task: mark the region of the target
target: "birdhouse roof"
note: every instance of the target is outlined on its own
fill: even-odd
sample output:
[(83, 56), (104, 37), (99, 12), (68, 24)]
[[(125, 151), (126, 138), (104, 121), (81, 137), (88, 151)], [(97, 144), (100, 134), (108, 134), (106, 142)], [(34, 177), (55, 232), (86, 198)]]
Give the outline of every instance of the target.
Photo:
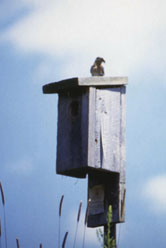
[(43, 93), (48, 94), (55, 93), (59, 93), (65, 91), (63, 90), (68, 90), (73, 88), (84, 87), (112, 87), (126, 85), (128, 82), (128, 77), (101, 77), (97, 76), (95, 77), (87, 77), (77, 78), (79, 77), (72, 78), (50, 83), (43, 86)]

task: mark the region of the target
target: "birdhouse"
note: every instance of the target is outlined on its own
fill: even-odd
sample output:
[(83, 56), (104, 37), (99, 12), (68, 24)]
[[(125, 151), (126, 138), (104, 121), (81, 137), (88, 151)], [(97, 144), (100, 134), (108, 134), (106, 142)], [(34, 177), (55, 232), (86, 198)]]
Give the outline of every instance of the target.
[(92, 170), (106, 171), (120, 174), (120, 181), (125, 183), (125, 90), (127, 82), (127, 77), (89, 77), (85, 78), (72, 78), (49, 84), (43, 86), (43, 92), (47, 94), (58, 93), (59, 97), (58, 108), (58, 124), (57, 153), (56, 170), (58, 174), (81, 178), (86, 177), (86, 173)]
[(43, 86), (43, 92), (47, 94), (57, 93), (59, 97), (58, 106), (58, 118), (57, 153), (56, 170), (58, 174), (81, 178), (85, 178), (88, 172), (88, 196), (91, 200), (88, 216), (88, 227), (95, 227), (107, 224), (108, 205), (112, 205), (112, 222), (117, 223), (124, 222), (125, 190), (125, 99), (126, 85), (128, 80), (127, 77), (104, 77), (96, 76), (84, 78), (72, 78), (49, 84)]

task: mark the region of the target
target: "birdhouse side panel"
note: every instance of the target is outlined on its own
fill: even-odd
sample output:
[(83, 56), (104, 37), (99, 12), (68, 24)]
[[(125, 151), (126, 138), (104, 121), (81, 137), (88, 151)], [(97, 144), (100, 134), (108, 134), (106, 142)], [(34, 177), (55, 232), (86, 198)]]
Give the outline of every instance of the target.
[(95, 143), (94, 141), (95, 149), (95, 167), (105, 169), (114, 172), (120, 172), (120, 136), (121, 122), (120, 99), (121, 96), (120, 91), (120, 86), (115, 88), (97, 89), (96, 92), (96, 110), (95, 115), (96, 113), (95, 130)]

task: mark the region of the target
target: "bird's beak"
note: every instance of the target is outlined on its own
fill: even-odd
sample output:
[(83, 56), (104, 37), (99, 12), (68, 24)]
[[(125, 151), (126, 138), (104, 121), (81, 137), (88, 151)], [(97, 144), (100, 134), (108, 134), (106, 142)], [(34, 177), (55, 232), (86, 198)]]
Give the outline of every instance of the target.
[(105, 63), (105, 60), (104, 59), (101, 61)]

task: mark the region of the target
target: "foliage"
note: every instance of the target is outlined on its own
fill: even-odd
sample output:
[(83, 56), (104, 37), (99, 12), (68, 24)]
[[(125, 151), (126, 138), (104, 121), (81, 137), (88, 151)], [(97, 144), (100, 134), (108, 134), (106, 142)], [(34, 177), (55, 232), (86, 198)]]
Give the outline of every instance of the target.
[[(112, 212), (112, 206), (110, 205), (108, 209), (107, 220), (107, 233), (104, 235), (102, 230), (100, 229), (102, 228), (97, 229), (96, 233), (97, 235), (98, 241), (100, 242), (101, 246), (101, 247), (108, 248), (116, 248), (116, 243), (115, 239), (111, 238), (111, 234)], [(104, 240), (103, 239), (104, 236)]]

